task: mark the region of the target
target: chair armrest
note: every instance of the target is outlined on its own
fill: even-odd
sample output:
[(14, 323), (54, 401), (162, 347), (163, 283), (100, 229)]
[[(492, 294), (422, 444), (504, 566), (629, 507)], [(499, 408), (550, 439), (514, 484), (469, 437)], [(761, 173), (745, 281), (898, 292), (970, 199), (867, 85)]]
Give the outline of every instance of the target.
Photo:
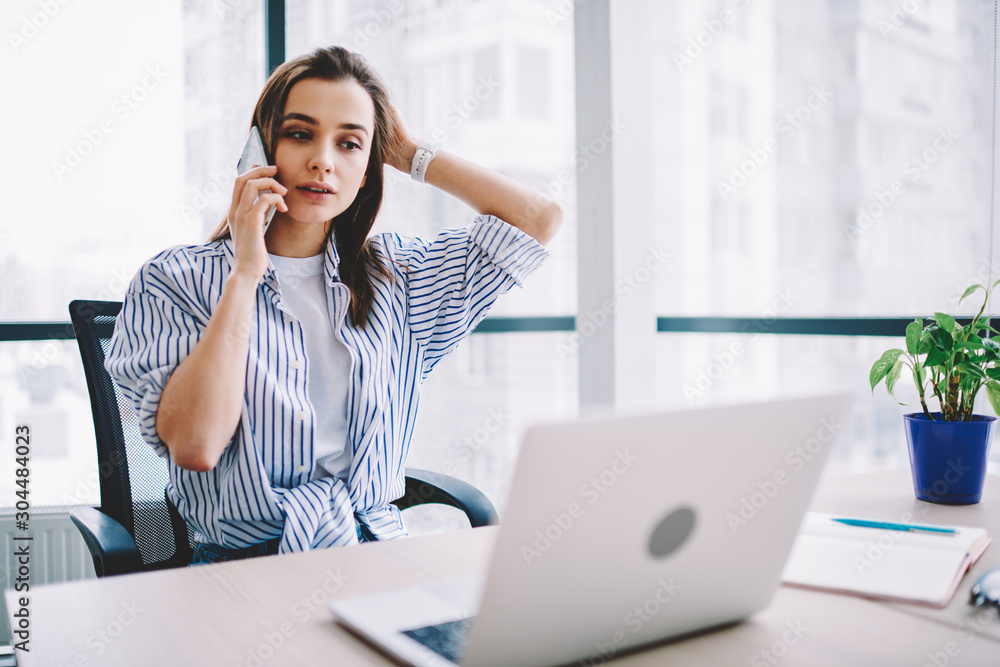
[(140, 571), (142, 567), (141, 557), (133, 538), (122, 525), (96, 508), (86, 506), (73, 508), (70, 513), (72, 521), (80, 531), (91, 553), (97, 577), (110, 576)]
[(406, 488), (404, 496), (394, 502), (402, 510), (416, 505), (432, 503), (443, 504), (455, 507), (463, 511), (468, 518), (472, 527), (495, 525), (499, 524), (499, 517), (491, 501), (477, 488), (461, 480), (444, 474), (412, 468), (406, 468)]

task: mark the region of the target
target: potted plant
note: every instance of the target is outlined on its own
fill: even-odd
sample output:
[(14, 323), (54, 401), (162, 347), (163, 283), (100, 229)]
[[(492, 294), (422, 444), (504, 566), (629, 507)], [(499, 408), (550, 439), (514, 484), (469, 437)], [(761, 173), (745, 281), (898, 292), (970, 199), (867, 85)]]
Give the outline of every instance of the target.
[[(995, 413), (1000, 413), (1000, 343), (989, 337), (990, 333), (1000, 333), (990, 326), (990, 316), (983, 316), (992, 289), (1000, 283), (1000, 279), (989, 288), (979, 284), (969, 286), (958, 303), (980, 290), (984, 292), (984, 302), (977, 315), (962, 327), (953, 316), (938, 312), (926, 326), (920, 318), (906, 326), (906, 350), (896, 348), (888, 350), (875, 362), (870, 371), (871, 391), (884, 380), (888, 392), (895, 397), (894, 389), (904, 367), (909, 370), (919, 396), (922, 412), (903, 415), (916, 498), (926, 501), (947, 504), (972, 504), (981, 499), (990, 447), (997, 417), (973, 414), (977, 394), (984, 386)], [(926, 396), (929, 391), (938, 400), (939, 412), (929, 412)]]

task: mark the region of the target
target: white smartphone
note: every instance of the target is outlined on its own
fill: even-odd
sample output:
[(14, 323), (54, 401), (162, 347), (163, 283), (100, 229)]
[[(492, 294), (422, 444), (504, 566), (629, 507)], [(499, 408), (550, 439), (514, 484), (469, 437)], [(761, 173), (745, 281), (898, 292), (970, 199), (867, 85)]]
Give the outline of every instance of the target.
[[(258, 129), (255, 125), (251, 130), (237, 165), (237, 169), (238, 175), (242, 175), (257, 166), (264, 166), (268, 164), (262, 140)], [(265, 216), (265, 224), (264, 229), (265, 233), (276, 211), (276, 206), (270, 206)], [(268, 190), (260, 193), (271, 192)]]

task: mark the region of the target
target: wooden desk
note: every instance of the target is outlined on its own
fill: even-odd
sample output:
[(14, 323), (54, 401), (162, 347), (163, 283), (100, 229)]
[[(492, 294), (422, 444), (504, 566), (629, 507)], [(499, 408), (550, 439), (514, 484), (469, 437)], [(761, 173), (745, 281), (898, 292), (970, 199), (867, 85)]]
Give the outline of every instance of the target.
[[(488, 528), (382, 543), (168, 571), (37, 587), (31, 595), (31, 652), (16, 654), (21, 666), (110, 665), (209, 665), (213, 667), (297, 665), (391, 665), (385, 657), (335, 624), (326, 604), (331, 597), (372, 592), (484, 572), (497, 529)], [(967, 576), (951, 606), (941, 611), (781, 587), (767, 609), (736, 626), (618, 658), (615, 665), (852, 665), (1000, 665), (1000, 621), (995, 613), (961, 629), (966, 616), (965, 598), (973, 577)], [(823, 480), (812, 509), (899, 520), (909, 511), (927, 522), (984, 525), (1000, 540), (1000, 478), (990, 478), (982, 504), (965, 507), (935, 507), (914, 500), (907, 470)], [(972, 574), (1000, 564), (1000, 547), (992, 545)], [(13, 591), (6, 591), (8, 609), (15, 609)]]

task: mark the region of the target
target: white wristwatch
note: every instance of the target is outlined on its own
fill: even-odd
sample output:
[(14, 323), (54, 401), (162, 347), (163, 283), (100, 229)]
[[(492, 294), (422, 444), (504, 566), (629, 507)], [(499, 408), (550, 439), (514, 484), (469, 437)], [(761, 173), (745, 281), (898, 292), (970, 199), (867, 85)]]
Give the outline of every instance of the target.
[(410, 175), (412, 179), (418, 182), (423, 183), (428, 166), (433, 159), (437, 150), (437, 146), (428, 141), (424, 140), (419, 143), (411, 163)]

